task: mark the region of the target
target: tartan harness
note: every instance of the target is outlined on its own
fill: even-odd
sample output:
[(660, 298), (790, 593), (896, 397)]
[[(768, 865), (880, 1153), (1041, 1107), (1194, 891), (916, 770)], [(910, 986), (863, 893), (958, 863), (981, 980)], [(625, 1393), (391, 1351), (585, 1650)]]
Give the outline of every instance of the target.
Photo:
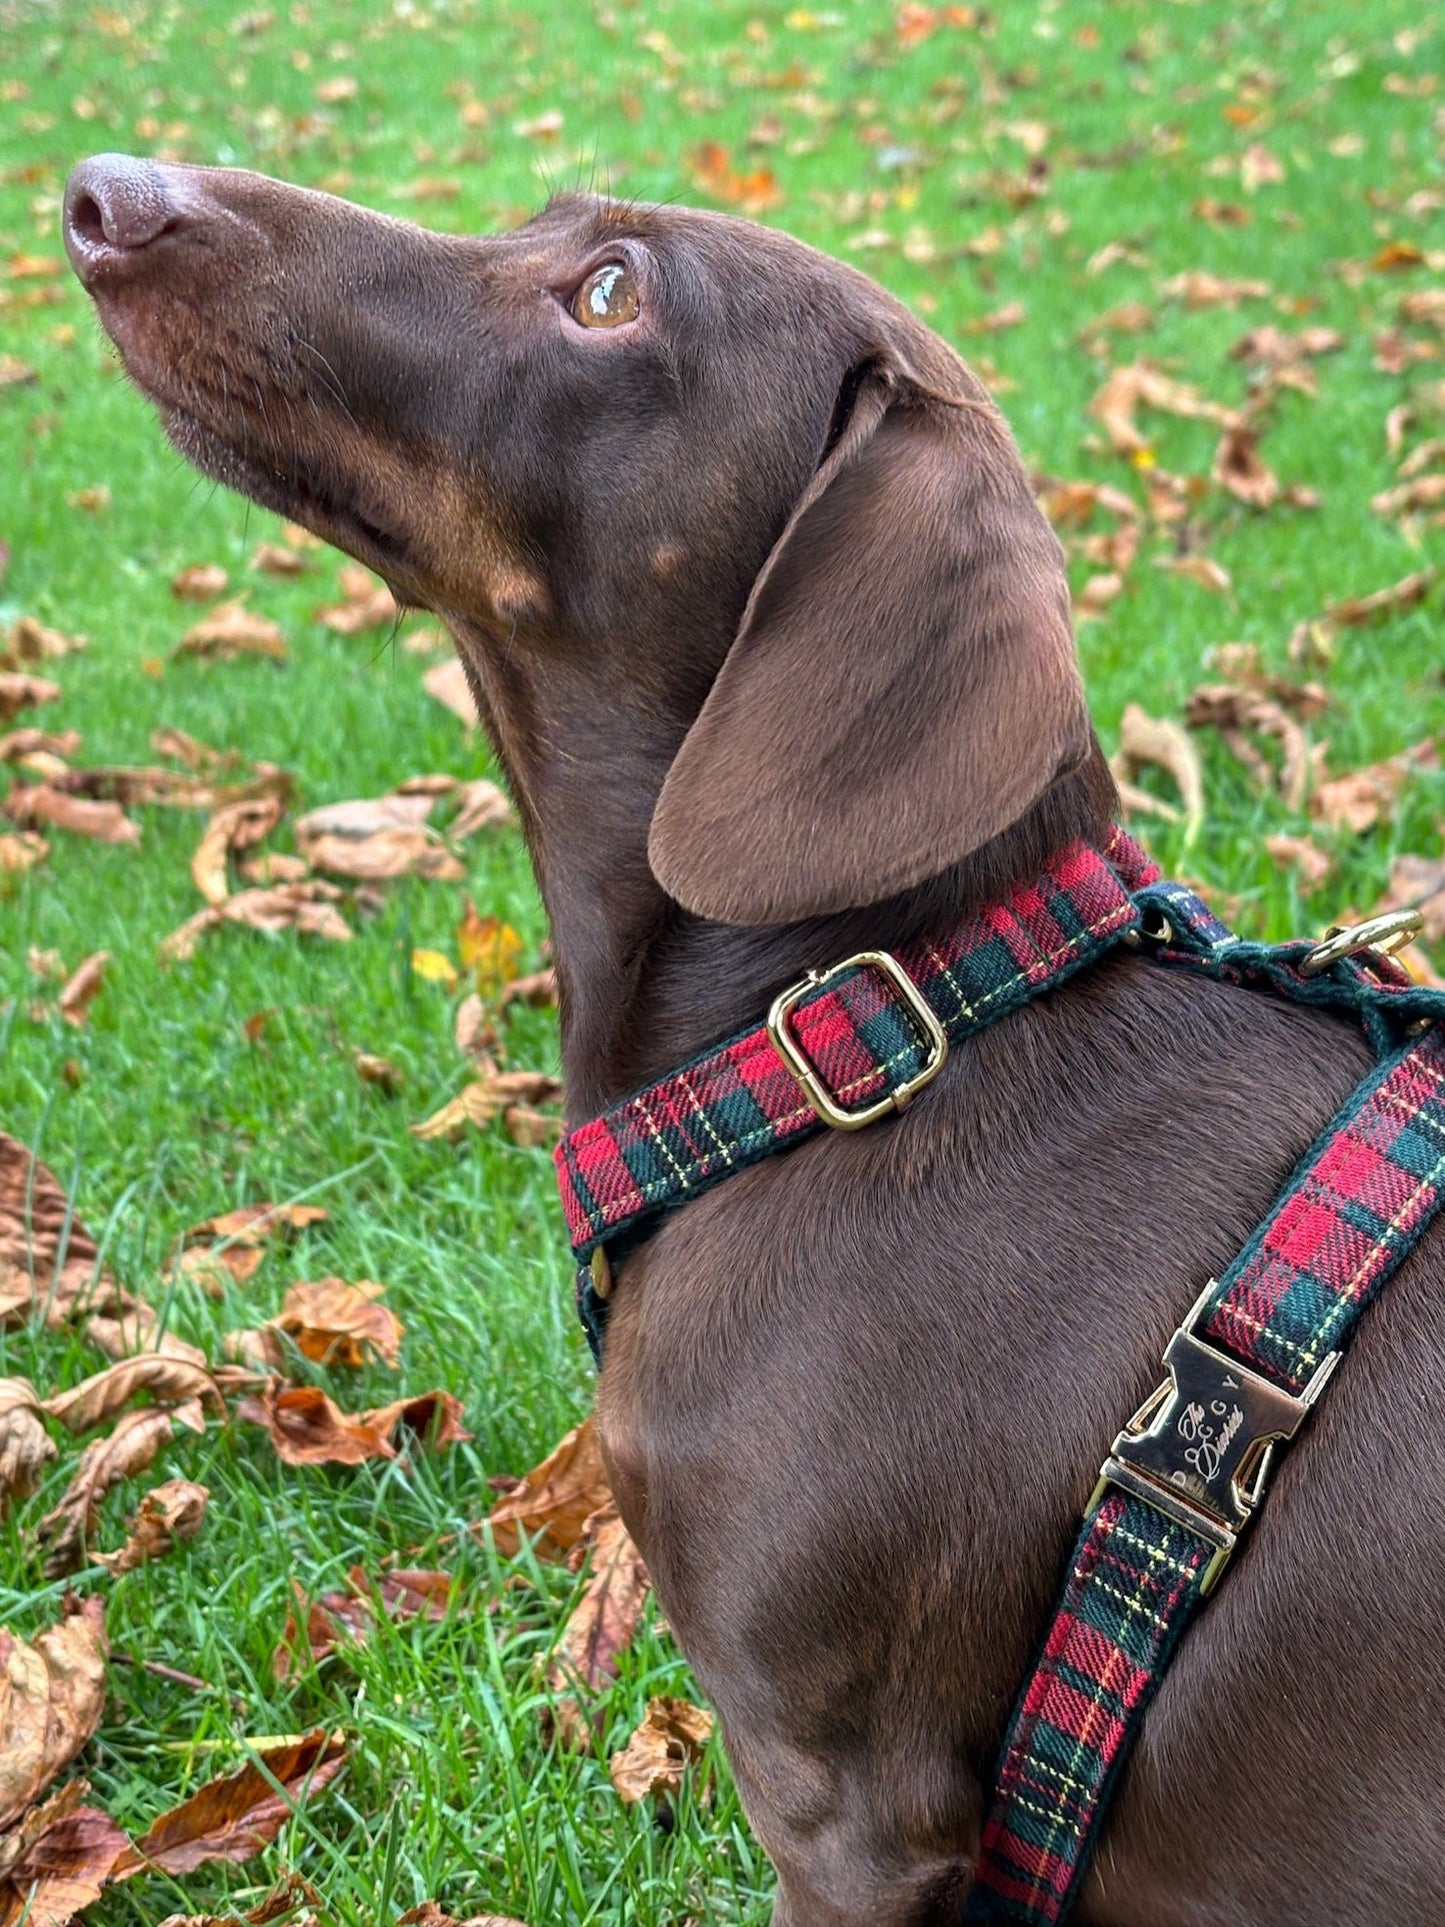
[(614, 1254), (648, 1233), (662, 1213), (748, 1165), (830, 1127), (850, 1129), (902, 1108), (961, 1041), (1122, 943), (1155, 963), (1356, 1015), (1380, 1060), (1298, 1164), (1271, 1212), (1220, 1279), (1209, 1283), (1164, 1352), (1168, 1377), (1115, 1438), (1067, 1565), (1061, 1596), (1005, 1735), (963, 1927), (1064, 1922), (1077, 1896), (1119, 1773), (1179, 1637), (1216, 1583), (1262, 1495), (1277, 1446), (1293, 1437), (1324, 1387), (1358, 1318), (1445, 1202), (1445, 992), (1417, 985), (1381, 948), (1419, 931), (1416, 913), (1396, 913), (1310, 943), (1259, 944), (1237, 938), (1189, 888), (1164, 882), (1139, 846), (1117, 829), (1103, 853), (1080, 842), (1055, 857), (1042, 876), (947, 934), (889, 953), (866, 952), (783, 993), (765, 1024), (728, 1040), (564, 1137), (555, 1157), (578, 1273), (578, 1307), (599, 1363)]

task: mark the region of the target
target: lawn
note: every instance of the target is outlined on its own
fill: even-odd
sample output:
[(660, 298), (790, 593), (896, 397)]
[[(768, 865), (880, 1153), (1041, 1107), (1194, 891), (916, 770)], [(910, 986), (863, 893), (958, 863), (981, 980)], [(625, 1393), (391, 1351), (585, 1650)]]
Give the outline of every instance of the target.
[[(1079, 639), (1097, 727), (1112, 751), (1127, 703), (1178, 724), (1198, 684), (1227, 682), (1250, 764), (1213, 728), (1186, 735), (1202, 757), (1202, 818), (1137, 817), (1160, 861), (1203, 881), (1253, 934), (1316, 930), (1441, 858), (1445, 665), (1433, 570), (1444, 558), (1445, 434), (1445, 30), (1406, 0), (936, 6), (740, 6), (735, 0), (231, 4), (73, 6), (0, 0), (0, 622), (0, 639), (25, 615), (89, 645), (39, 668), (64, 694), (17, 723), (81, 732), (76, 766), (148, 764), (161, 726), (293, 773), (292, 812), (383, 793), (417, 772), (495, 778), (485, 745), (425, 691), (426, 623), (337, 635), (315, 613), (338, 600), (338, 556), (310, 549), (292, 578), (251, 566), (282, 525), (195, 478), (168, 449), (63, 268), (57, 218), (67, 168), (100, 148), (257, 168), (447, 230), (498, 226), (575, 184), (751, 211), (871, 271), (966, 352), (995, 389), (1036, 472), (1061, 525), (1084, 606)], [(516, 970), (543, 967), (546, 927), (516, 829), (485, 829), (465, 845), (466, 881), (401, 880), (349, 915), (350, 943), (219, 928), (184, 962), (162, 963), (159, 944), (202, 905), (188, 868), (205, 814), (140, 804), (138, 845), (49, 831), (48, 859), (0, 882), (0, 1125), (52, 1169), (119, 1280), (214, 1360), (227, 1334), (272, 1316), (295, 1279), (378, 1280), (405, 1330), (399, 1370), (287, 1363), (351, 1411), (443, 1387), (460, 1399), (470, 1441), (349, 1467), (286, 1467), (259, 1426), (214, 1421), (104, 1499), (98, 1543), (112, 1547), (148, 1484), (183, 1475), (211, 1491), (200, 1534), (135, 1572), (44, 1579), (35, 1528), (69, 1483), (80, 1447), (67, 1440), (36, 1493), (0, 1511), (0, 1624), (29, 1639), (58, 1616), (66, 1587), (104, 1596), (112, 1650), (105, 1718), (81, 1762), (96, 1801), (133, 1833), (263, 1737), (344, 1728), (348, 1766), (254, 1861), (128, 1882), (86, 1913), (105, 1927), (256, 1899), (288, 1867), (314, 1882), (336, 1927), (387, 1926), (421, 1901), (553, 1927), (765, 1923), (771, 1882), (714, 1743), (670, 1808), (620, 1802), (606, 1768), (653, 1694), (692, 1692), (685, 1664), (651, 1608), (581, 1752), (552, 1744), (540, 1671), (584, 1579), (468, 1532), (494, 1500), (486, 1480), (531, 1467), (586, 1410), (591, 1392), (547, 1153), (492, 1124), (450, 1141), (411, 1132), (469, 1081), (453, 1018), (466, 985), (430, 976), (416, 953), (458, 954), (465, 895), (519, 934)], [(446, 1618), (378, 1625), (371, 1639), (278, 1681), (272, 1658), (290, 1607), (391, 1560), (457, 1575)], [(314, 1202), (328, 1214), (215, 1298), (175, 1271), (178, 1236), (211, 1215), (258, 1200)], [(206, 609), (175, 599), (174, 576), (210, 562), (288, 641), (285, 661), (172, 653)], [(53, 1394), (106, 1364), (78, 1331), (0, 1330), (0, 1371)], [(36, 959), (54, 951), (68, 970), (98, 950), (111, 958), (84, 1025), (66, 1023)], [(522, 1004), (496, 1020), (511, 1068), (555, 1069), (554, 1016)], [(1089, 409), (1108, 374), (1145, 359), (1169, 381), (1128, 420)], [(1263, 329), (1331, 331), (1304, 354), (1234, 345)], [(357, 1052), (385, 1056), (401, 1076), (394, 1092), (357, 1074)], [(1212, 476), (1219, 442), (1243, 409), (1230, 487)], [(1180, 802), (1170, 775), (1147, 767), (1138, 780), (1165, 807)], [(1380, 612), (1348, 603), (1421, 577)], [(1293, 787), (1278, 774), (1280, 745), (1302, 761)]]

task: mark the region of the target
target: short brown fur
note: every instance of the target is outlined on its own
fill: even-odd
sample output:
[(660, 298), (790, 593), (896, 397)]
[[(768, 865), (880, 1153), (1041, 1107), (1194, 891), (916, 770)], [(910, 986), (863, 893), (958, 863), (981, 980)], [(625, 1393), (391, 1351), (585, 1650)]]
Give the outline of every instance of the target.
[[(71, 178), (66, 238), (104, 321), (179, 447), (210, 472), (317, 529), (446, 619), (517, 797), (555, 934), (570, 1112), (579, 1119), (756, 1015), (801, 969), (943, 926), (1028, 874), (1070, 837), (1105, 835), (1113, 790), (1082, 715), (1059, 557), (999, 416), (954, 353), (870, 281), (781, 235), (719, 216), (566, 197), (512, 236), (444, 238), (251, 175), (100, 158)], [(1162, 1344), (1204, 1279), (1227, 1263), (1370, 1057), (1350, 1025), (1118, 957), (970, 1042), (903, 1119), (768, 1160), (674, 1216), (622, 1266), (598, 1402), (620, 1504), (723, 1729), (749, 1815), (780, 1872), (775, 1927), (946, 1927), (967, 1889), (989, 1768), (1107, 1439), (1156, 1379)], [(1125, 1779), (1076, 1917), (1096, 1927), (1431, 1927), (1445, 1919), (1445, 1731), (1441, 1703), (1445, 1371), (1438, 1342), (1445, 1246), (1434, 1232), (1370, 1314), (1316, 1421), (1285, 1463), (1251, 1545), (1178, 1654)], [(577, 330), (566, 305), (591, 265), (627, 262), (643, 314), (616, 333)]]

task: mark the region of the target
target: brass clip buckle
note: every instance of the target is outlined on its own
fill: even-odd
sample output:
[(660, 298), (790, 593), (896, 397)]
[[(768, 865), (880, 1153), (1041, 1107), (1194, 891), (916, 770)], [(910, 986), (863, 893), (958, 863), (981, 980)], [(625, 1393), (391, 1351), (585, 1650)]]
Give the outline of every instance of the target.
[(1215, 1552), (1205, 1572), (1202, 1591), (1207, 1595), (1216, 1584), (1264, 1492), (1277, 1443), (1293, 1438), (1327, 1383), (1340, 1354), (1328, 1353), (1297, 1397), (1196, 1336), (1194, 1328), (1210, 1304), (1217, 1285), (1211, 1280), (1166, 1348), (1163, 1360), (1170, 1376), (1141, 1407), (1115, 1439), (1088, 1507), (1090, 1514), (1110, 1484), (1140, 1498), (1215, 1546)]
[(1419, 936), (1424, 926), (1424, 912), (1417, 907), (1382, 914), (1354, 925), (1330, 927), (1323, 940), (1307, 953), (1298, 966), (1300, 974), (1307, 978), (1322, 974), (1342, 959), (1368, 951), (1385, 956), (1392, 956)]
[[(946, 1031), (912, 979), (890, 952), (865, 950), (822, 972), (814, 971), (775, 998), (768, 1014), (767, 1029), (773, 1045), (799, 1083), (816, 1116), (833, 1128), (853, 1131), (893, 1111), (901, 1111), (915, 1093), (937, 1076), (948, 1056), (949, 1042)], [(920, 1072), (877, 1102), (855, 1111), (840, 1107), (801, 1049), (788, 1021), (794, 1009), (806, 997), (853, 968), (874, 967), (900, 995), (931, 1053)]]

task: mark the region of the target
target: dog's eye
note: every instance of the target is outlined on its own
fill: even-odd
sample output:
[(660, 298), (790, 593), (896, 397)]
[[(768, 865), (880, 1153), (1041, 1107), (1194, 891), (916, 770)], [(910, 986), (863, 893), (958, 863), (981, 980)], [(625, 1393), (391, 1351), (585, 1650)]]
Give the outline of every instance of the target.
[(636, 319), (640, 310), (638, 291), (630, 269), (622, 262), (609, 262), (591, 273), (578, 290), (571, 303), (571, 314), (580, 325), (591, 328), (612, 328)]

